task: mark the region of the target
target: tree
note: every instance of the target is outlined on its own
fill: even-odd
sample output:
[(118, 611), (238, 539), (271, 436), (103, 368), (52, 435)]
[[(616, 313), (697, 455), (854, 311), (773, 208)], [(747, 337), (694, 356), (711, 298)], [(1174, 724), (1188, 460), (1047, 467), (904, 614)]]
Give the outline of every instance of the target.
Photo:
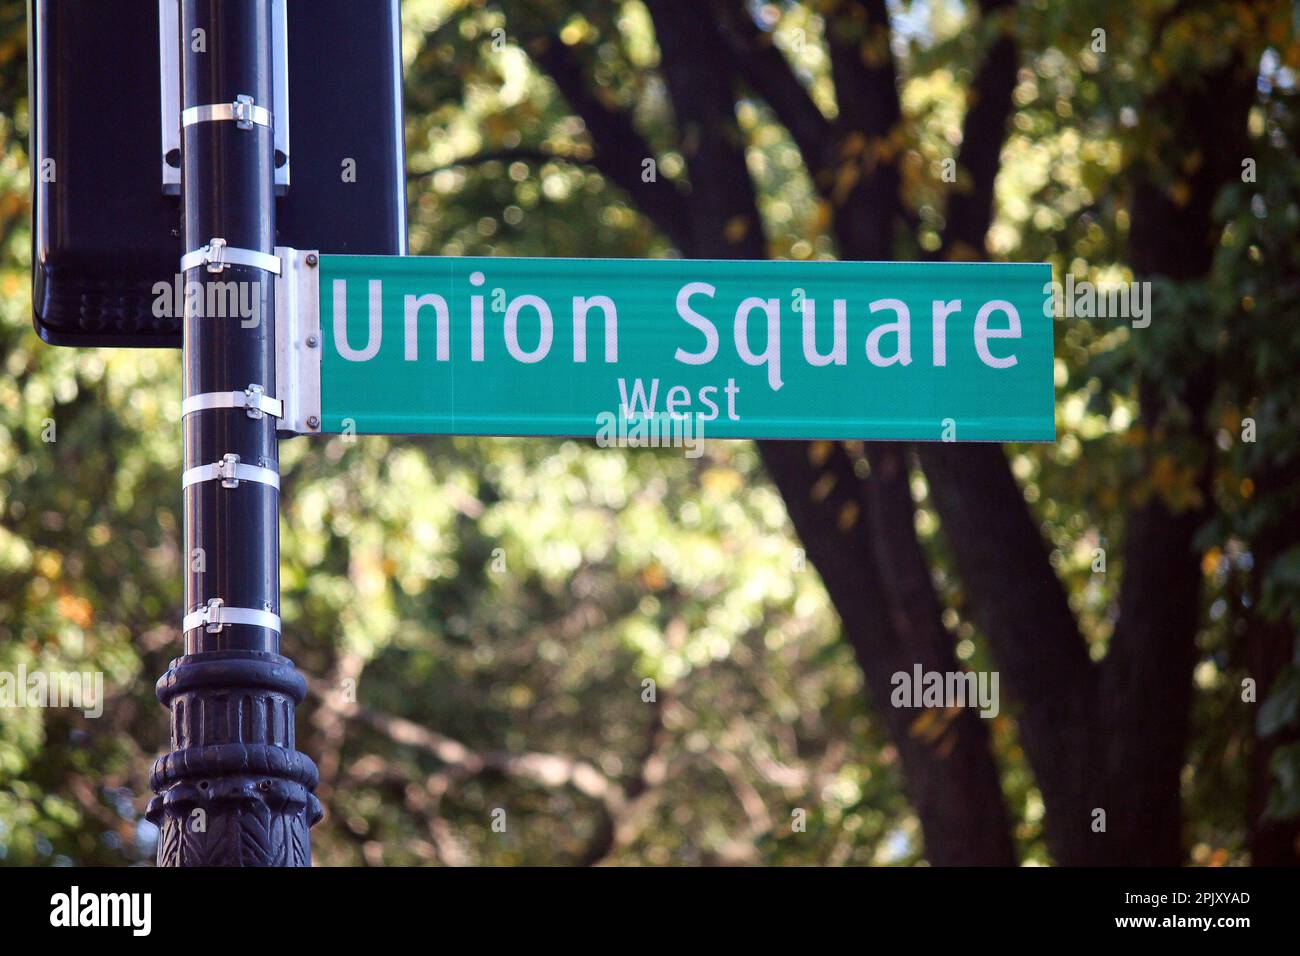
[[(1034, 516), (999, 448), (933, 445), (919, 449), (919, 459), (963, 583), (1019, 712), (1019, 728), (1047, 807), (1047, 839), (1057, 862), (1169, 864), (1182, 861), (1180, 775), (1187, 743), (1202, 577), (1193, 538), (1206, 519), (1212, 473), (1205, 419), (1216, 388), (1213, 354), (1186, 327), (1167, 336), (1190, 364), (1174, 376), (1140, 368), (1135, 377), (1141, 427), (1157, 439), (1144, 449), (1142, 471), (1152, 477), (1176, 445), (1188, 463), (1185, 487), (1136, 496), (1124, 524), (1123, 582), (1113, 635), (1100, 661), (1091, 654), (1051, 564)], [(767, 251), (735, 109), (745, 87), (761, 97), (788, 131), (826, 208), (841, 258), (889, 259), (910, 248), (897, 237), (912, 226), (901, 187), (900, 158), (909, 137), (900, 103), (890, 18), (884, 2), (848, 0), (818, 4), (837, 106), (834, 119), (823, 113), (778, 46), (779, 28), (763, 27), (799, 6), (648, 0), (689, 185), (636, 179), (641, 161), (652, 154), (627, 113), (611, 109), (590, 87), (576, 44), (507, 9), (532, 56), (556, 83), (591, 135), (594, 164), (625, 189), (685, 254), (696, 257), (760, 257)], [(919, 740), (905, 714), (884, 706), (891, 674), (917, 663), (936, 671), (956, 668), (953, 646), (915, 529), (910, 451), (897, 445), (801, 447), (762, 442), (763, 459), (832, 598), (871, 694), (900, 751), (931, 859), (937, 863), (1007, 863), (1014, 856), (986, 735), (972, 712), (962, 712), (940, 735)], [(1207, 4), (1153, 9), (1150, 31), (1115, 29), (1130, 55), (1146, 53), (1157, 65), (1137, 86), (1139, 134), (1117, 181), (1130, 191), (1128, 260), (1138, 281), (1156, 279), (1184, 285), (1209, 281), (1222, 225), (1213, 218), (1216, 196), (1240, 174), (1261, 53), (1290, 17), (1284, 5)], [(1014, 3), (986, 0), (978, 8), (980, 46), (960, 142), (958, 188), (951, 192), (936, 254), (954, 259), (985, 255), (1000, 154), (1025, 39)], [(1084, 25), (1103, 22), (1096, 9), (1084, 8), (1044, 25), (1064, 44), (1098, 34)], [(1173, 305), (1160, 322), (1190, 327), (1196, 316)], [(586, 8), (568, 21), (582, 20), (608, 28), (608, 18)], [(1091, 826), (1099, 809), (1106, 813), (1104, 831)]]

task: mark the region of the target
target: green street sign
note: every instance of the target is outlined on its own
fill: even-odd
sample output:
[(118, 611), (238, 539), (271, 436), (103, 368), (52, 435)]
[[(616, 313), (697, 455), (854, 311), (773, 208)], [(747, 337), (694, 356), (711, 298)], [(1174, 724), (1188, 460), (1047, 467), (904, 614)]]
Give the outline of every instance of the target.
[(321, 431), (359, 433), (618, 437), (657, 427), (685, 426), (697, 437), (733, 438), (1048, 441), (1055, 439), (1050, 265), (1039, 264), (746, 261), (337, 256), (319, 259)]

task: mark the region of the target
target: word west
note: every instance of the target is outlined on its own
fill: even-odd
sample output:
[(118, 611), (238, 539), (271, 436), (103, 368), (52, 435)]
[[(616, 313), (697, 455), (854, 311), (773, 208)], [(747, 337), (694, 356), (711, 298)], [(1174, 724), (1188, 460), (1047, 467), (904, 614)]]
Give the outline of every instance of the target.
[(51, 898), (50, 925), (56, 927), (65, 928), (88, 927), (130, 927), (136, 937), (147, 936), (151, 933), (151, 893), (81, 893), (78, 886), (73, 885), (68, 893), (56, 893)]
[(999, 672), (972, 672), (960, 671), (950, 672), (924, 671), (918, 662), (910, 674), (902, 670), (891, 675), (891, 683), (894, 687), (890, 699), (892, 706), (900, 708), (961, 708), (978, 706), (981, 718), (995, 718), (999, 712)]
[(156, 318), (202, 317), (211, 318), (239, 318), (243, 328), (254, 328), (259, 325), (261, 308), (260, 283), (243, 281), (211, 282), (186, 281), (178, 272), (171, 283), (163, 281), (155, 283), (152, 289), (154, 297), (152, 313)]
[[(467, 343), (469, 362), (485, 362), (486, 310), (484, 294), (470, 294), (468, 318), (454, 323), (446, 296), (430, 292), (403, 296), (403, 360), (413, 363), (421, 359), (421, 322), (431, 322), (435, 362), (452, 362), (454, 327)], [(783, 367), (790, 359), (782, 349), (783, 300), (750, 296), (739, 301), (731, 311), (729, 344), (742, 364), (766, 370), (766, 383), (774, 393), (784, 387)], [(557, 321), (551, 305), (538, 294), (508, 296), (498, 289), (503, 315), (500, 331), (507, 355), (524, 365), (543, 362), (556, 349)], [(620, 354), (619, 309), (612, 295), (572, 295), (568, 304), (572, 362), (618, 364)], [(698, 281), (681, 284), (674, 297), (682, 338), (671, 357), (684, 367), (712, 364), (724, 347), (718, 321), (703, 310), (715, 305), (717, 290), (712, 283)], [(877, 322), (863, 338), (859, 353), (873, 367), (910, 366), (915, 360), (912, 310), (898, 298), (878, 298), (867, 303), (867, 316)], [(850, 364), (848, 300), (833, 298), (827, 337), (826, 326), (820, 326), (816, 299), (798, 294), (802, 360), (812, 367), (843, 366)], [(971, 346), (982, 365), (995, 369), (1013, 368), (1019, 361), (1012, 346), (999, 348), (992, 343), (1021, 338), (1020, 312), (1008, 301), (993, 298), (976, 307)], [(369, 279), (367, 332), (363, 346), (355, 347), (348, 337), (347, 280), (335, 279), (332, 284), (334, 341), (337, 352), (348, 362), (367, 362), (376, 357), (383, 343), (383, 279)], [(948, 365), (948, 321), (968, 307), (961, 299), (933, 300), (929, 309), (928, 362), (937, 369)], [(588, 337), (593, 315), (603, 331), (603, 346), (596, 357), (589, 356)], [(475, 289), (485, 286), (484, 272), (471, 272), (468, 282)], [(526, 320), (529, 335), (520, 334)]]
[(702, 456), (704, 435), (703, 419), (698, 416), (679, 414), (654, 414), (630, 415), (625, 411), (617, 415), (611, 412), (602, 412), (597, 417), (596, 444), (602, 448), (659, 448), (664, 447), (683, 448), (687, 459), (696, 459)]
[(0, 708), (64, 708), (81, 709), (87, 718), (99, 718), (103, 712), (103, 672), (52, 672), (34, 671), (29, 674), (24, 665), (20, 665), (17, 674), (0, 670)]
[(1121, 318), (1132, 319), (1132, 327), (1141, 329), (1150, 326), (1152, 295), (1150, 282), (1138, 281), (1104, 286), (1084, 280), (1076, 282), (1073, 273), (1066, 275), (1064, 283), (1053, 281), (1044, 285), (1042, 292), (1050, 297), (1044, 302), (1044, 317), (1101, 318)]
[[(683, 386), (678, 385), (665, 388), (665, 408), (668, 416), (690, 415), (702, 422), (718, 420), (720, 414), (718, 404), (719, 386), (710, 385), (700, 387), (696, 400), (708, 411), (695, 412), (690, 390)], [(626, 379), (618, 378), (621, 414), (625, 416), (652, 416), (656, 414), (660, 390), (660, 380), (656, 378), (651, 379), (648, 388), (641, 378), (634, 379), (629, 389)], [(727, 420), (739, 422), (740, 418), (736, 410), (736, 398), (740, 390), (733, 378), (728, 378), (726, 385), (721, 387), (726, 396)]]

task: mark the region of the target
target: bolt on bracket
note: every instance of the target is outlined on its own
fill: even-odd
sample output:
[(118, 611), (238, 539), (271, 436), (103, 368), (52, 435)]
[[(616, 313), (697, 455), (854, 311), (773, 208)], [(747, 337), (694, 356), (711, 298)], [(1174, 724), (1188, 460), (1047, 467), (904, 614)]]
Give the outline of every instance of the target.
[(277, 422), (277, 430), (285, 434), (320, 434), (322, 425), (321, 398), (321, 361), (323, 352), (320, 325), (319, 290), (319, 255), (316, 251), (277, 247), (276, 252), (284, 268), (275, 282), (274, 324), (276, 356), (276, 388), (283, 405), (283, 413)]

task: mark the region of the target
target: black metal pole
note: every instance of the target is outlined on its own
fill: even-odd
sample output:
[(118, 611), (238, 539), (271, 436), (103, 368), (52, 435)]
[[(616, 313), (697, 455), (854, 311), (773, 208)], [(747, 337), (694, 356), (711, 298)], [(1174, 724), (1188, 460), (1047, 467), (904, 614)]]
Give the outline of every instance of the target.
[(158, 865), (311, 865), (309, 829), (321, 816), (315, 764), (295, 749), (295, 708), (305, 695), (305, 682), (279, 650), (278, 472), (274, 322), (275, 231), (272, 0), (181, 0), (183, 220), (185, 283), (198, 283), (201, 294), (187, 297), (184, 324), (184, 537), (188, 566), (185, 591), (184, 653), (158, 681), (158, 698), (171, 712), (171, 749), (154, 765), (148, 818), (159, 826)]

